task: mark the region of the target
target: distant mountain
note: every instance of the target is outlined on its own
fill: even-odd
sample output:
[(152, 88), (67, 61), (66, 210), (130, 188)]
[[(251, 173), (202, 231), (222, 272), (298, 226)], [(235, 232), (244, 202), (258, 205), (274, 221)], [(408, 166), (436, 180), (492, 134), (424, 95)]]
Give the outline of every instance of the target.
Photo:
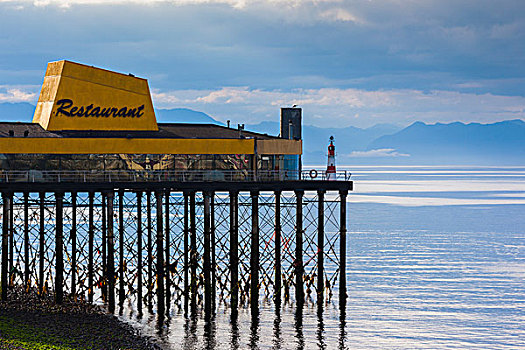
[[(503, 164), (516, 165), (525, 164), (525, 121), (517, 119), (490, 124), (471, 123), (467, 124), (459, 122), (447, 124), (426, 124), (418, 121), (403, 129), (399, 126), (388, 124), (380, 124), (364, 129), (355, 127), (337, 128), (323, 128), (307, 125), (303, 125), (303, 164), (312, 165), (325, 164), (327, 147), (330, 135), (335, 137), (337, 160), (338, 164), (367, 164), (371, 165), (404, 164), (456, 164), (499, 165)], [(223, 124), (205, 113), (184, 108), (174, 109), (155, 109), (158, 122)], [(16, 121), (31, 122), (34, 112), (35, 106), (28, 103), (0, 103), (0, 121)], [(279, 121), (264, 121), (254, 125), (245, 125), (247, 130), (279, 136), (280, 126)]]
[(457, 122), (446, 124), (438, 123), (430, 125), (420, 122), (416, 122), (404, 129), (394, 134), (381, 136), (369, 144), (367, 150), (371, 155), (373, 151), (384, 150), (390, 150), (401, 157), (396, 157), (399, 161), (412, 163), (431, 164), (525, 164), (525, 122), (518, 119), (488, 124), (473, 123), (467, 124)]
[[(224, 125), (224, 124), (214, 119), (205, 113), (184, 108), (177, 108), (173, 109), (155, 109), (157, 121), (162, 122), (185, 123), (196, 123), (200, 124), (205, 123)], [(7, 121), (30, 122), (34, 116), (35, 106), (29, 103), (0, 103), (0, 121)]]
[(29, 103), (21, 102), (23, 103), (0, 103), (0, 121), (26, 122), (32, 121), (35, 109), (35, 106)]
[(173, 109), (155, 109), (156, 117), (158, 122), (186, 123), (209, 124), (213, 124), (224, 125), (224, 124), (214, 119), (205, 113), (185, 108), (177, 108)]
[(263, 121), (257, 124), (247, 124), (245, 125), (245, 129), (251, 131), (266, 134), (277, 136), (280, 134), (280, 123), (276, 121)]
[[(402, 128), (398, 126), (389, 124), (378, 124), (372, 127), (364, 129), (355, 127), (337, 128), (322, 128), (304, 124), (302, 129), (303, 135), (303, 163), (315, 165), (324, 164), (326, 161), (326, 154), (330, 136), (334, 136), (338, 154), (346, 154), (355, 151), (365, 151), (370, 143), (377, 138), (381, 136), (395, 133)], [(279, 122), (264, 121), (258, 124), (252, 125), (246, 125), (247, 130), (278, 135), (280, 131), (280, 126)]]
[(334, 136), (337, 155), (341, 155), (349, 153), (353, 151), (365, 150), (372, 141), (381, 136), (395, 133), (402, 128), (397, 126), (388, 124), (381, 124), (372, 127), (363, 129), (351, 126), (344, 128), (321, 128), (307, 125), (303, 126), (303, 140), (304, 138), (303, 149), (304, 155), (303, 163), (308, 164), (324, 164), (326, 161), (327, 148), (330, 136)]
[[(312, 165), (324, 164), (329, 137), (333, 135), (335, 139), (337, 160), (338, 164), (367, 164), (371, 165), (436, 164), (498, 165), (506, 164), (513, 165), (525, 164), (525, 122), (518, 119), (489, 124), (472, 123), (466, 124), (459, 122), (447, 124), (438, 123), (430, 125), (418, 121), (403, 129), (397, 125), (380, 124), (364, 129), (355, 127), (337, 128), (321, 128), (307, 125), (303, 125), (303, 164)], [(277, 135), (279, 131), (279, 122), (266, 122), (245, 126), (249, 130)]]

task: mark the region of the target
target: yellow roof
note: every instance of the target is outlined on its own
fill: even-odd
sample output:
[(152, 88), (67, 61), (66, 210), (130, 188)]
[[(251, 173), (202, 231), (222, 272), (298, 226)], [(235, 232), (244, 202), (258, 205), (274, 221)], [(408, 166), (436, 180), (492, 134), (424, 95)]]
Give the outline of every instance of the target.
[(44, 129), (52, 131), (67, 130), (82, 130), (129, 131), (136, 130), (149, 131), (158, 129), (147, 80), (140, 78), (68, 61), (63, 60), (49, 63), (47, 69), (42, 88), (33, 119), (33, 123), (39, 123)]

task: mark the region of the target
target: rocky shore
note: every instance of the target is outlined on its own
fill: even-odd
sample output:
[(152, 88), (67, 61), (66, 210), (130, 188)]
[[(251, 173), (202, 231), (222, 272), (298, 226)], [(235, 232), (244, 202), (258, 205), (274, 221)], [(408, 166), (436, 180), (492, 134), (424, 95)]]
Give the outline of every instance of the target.
[(51, 297), (46, 296), (40, 297), (34, 292), (27, 293), (17, 288), (9, 292), (9, 302), (0, 302), (0, 349), (58, 349), (62, 350), (85, 349), (129, 349), (140, 350), (161, 349), (149, 339), (139, 335), (133, 327), (120, 321), (115, 316), (108, 314), (102, 307), (80, 302), (66, 301), (61, 305), (56, 305)]

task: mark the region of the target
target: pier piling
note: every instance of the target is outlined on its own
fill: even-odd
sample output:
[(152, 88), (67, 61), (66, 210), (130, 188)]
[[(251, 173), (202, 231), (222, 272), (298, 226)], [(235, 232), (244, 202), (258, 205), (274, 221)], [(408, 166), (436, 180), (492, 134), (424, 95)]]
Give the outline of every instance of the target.
[(341, 303), (345, 303), (347, 298), (346, 289), (346, 236), (347, 232), (346, 223), (346, 204), (348, 191), (340, 191), (340, 237), (339, 235), (340, 243), (340, 274), (339, 279), (340, 283), (339, 290), (339, 299)]
[(27, 290), (29, 287), (29, 276), (30, 272), (29, 265), (30, 265), (29, 260), (29, 251), (30, 247), (29, 238), (29, 193), (25, 191), (23, 195), (24, 209), (24, 264), (25, 268), (24, 269), (24, 286)]
[(183, 212), (184, 210), (183, 226), (184, 224), (183, 233), (184, 237), (183, 238), (183, 243), (184, 253), (183, 251), (184, 259), (184, 309), (186, 314), (188, 311), (189, 289), (189, 280), (188, 276), (189, 266), (189, 258), (188, 253), (190, 248), (189, 245), (189, 195), (188, 191), (183, 193), (184, 199), (184, 205)]
[(170, 275), (171, 277), (170, 268), (170, 230), (170, 191), (166, 190), (164, 194), (165, 196), (164, 205), (165, 203), (165, 211), (164, 218), (165, 222), (164, 226), (165, 232), (165, 263), (164, 261), (166, 267), (165, 272), (165, 280), (166, 300), (165, 304), (169, 314), (171, 299), (171, 284)]
[(239, 291), (238, 274), (238, 262), (239, 258), (238, 253), (238, 192), (232, 191), (230, 194), (230, 211), (229, 215), (230, 221), (230, 244), (229, 259), (231, 300), (230, 302), (232, 311), (232, 318), (236, 318), (238, 307), (238, 295)]
[(118, 194), (119, 202), (118, 212), (119, 234), (119, 239), (118, 243), (119, 249), (119, 272), (118, 276), (119, 282), (119, 306), (123, 305), (125, 299), (124, 280), (124, 234), (124, 191), (119, 189)]
[(101, 291), (102, 295), (102, 299), (107, 302), (108, 286), (108, 282), (107, 275), (108, 277), (107, 267), (108, 255), (107, 249), (108, 245), (107, 234), (107, 196), (105, 192), (101, 192), (101, 217), (102, 243), (101, 241), (102, 249), (102, 274), (101, 278), (102, 284), (102, 289)]
[[(76, 290), (77, 285), (76, 281), (77, 279), (77, 227), (77, 193), (72, 191), (71, 196), (71, 226), (70, 230), (71, 250), (71, 294), (76, 301), (77, 289)], [(87, 300), (92, 303), (92, 298), (91, 300)]]
[(142, 247), (143, 243), (142, 232), (142, 194), (141, 190), (136, 192), (137, 208), (137, 309), (140, 316), (142, 313), (143, 283), (143, 276), (142, 269), (143, 271)]
[(8, 215), (9, 219), (8, 228), (9, 226), (9, 270), (8, 274), (9, 278), (9, 283), (7, 284), (12, 288), (14, 280), (13, 276), (14, 268), (13, 270), (14, 264), (14, 209), (16, 204), (14, 198), (15, 198), (14, 193), (10, 194), (9, 202), (10, 202)]
[(324, 227), (325, 222), (324, 213), (324, 191), (318, 191), (318, 213), (317, 246), (317, 301), (319, 305), (323, 304), (324, 300), (324, 289), (325, 285), (324, 278), (324, 240), (325, 236)]
[(11, 194), (5, 193), (7, 192), (2, 192), (3, 209), (2, 220), (2, 259), (1, 282), (1, 297), (3, 301), (7, 301), (8, 281), (8, 247), (9, 225), (9, 221), (10, 201)]
[(162, 198), (163, 196), (161, 191), (155, 191), (156, 199), (156, 207), (157, 221), (156, 219), (157, 229), (156, 241), (157, 249), (157, 264), (156, 268), (157, 272), (157, 315), (159, 319), (163, 319), (165, 312), (164, 277), (164, 273), (165, 265), (164, 267), (163, 235), (164, 237), (162, 214), (163, 216)]
[(299, 305), (304, 303), (304, 295), (303, 276), (304, 272), (303, 259), (303, 199), (304, 191), (300, 190), (295, 190), (296, 200), (296, 245), (295, 266), (295, 270), (296, 284), (295, 288), (296, 294), (296, 301)]
[(190, 192), (190, 202), (189, 206), (190, 212), (190, 265), (191, 277), (190, 281), (191, 299), (191, 305), (192, 313), (196, 311), (197, 303), (197, 246), (196, 221), (196, 203), (195, 192)]
[(208, 191), (203, 193), (204, 203), (204, 251), (203, 264), (204, 286), (204, 301), (205, 313), (208, 318), (211, 313), (212, 308), (211, 307), (212, 296), (211, 287), (211, 242), (211, 195)]
[[(44, 291), (44, 263), (45, 241), (45, 193), (40, 191), (39, 198), (39, 262), (38, 285), (38, 290), (40, 295), (42, 295)], [(4, 223), (7, 217), (4, 211)], [(7, 228), (7, 224), (6, 222), (4, 227)], [(7, 203), (5, 199), (3, 203)]]
[(113, 226), (114, 218), (114, 195), (113, 191), (109, 191), (111, 192), (106, 193), (107, 203), (106, 208), (107, 206), (107, 255), (108, 253), (106, 266), (107, 270), (108, 292), (108, 308), (110, 312), (115, 312), (115, 271), (114, 248), (114, 224)]
[(94, 285), (94, 194), (91, 190), (88, 194), (88, 301), (93, 303)]
[(211, 301), (211, 306), (214, 314), (216, 310), (216, 298), (213, 296), (216, 296), (217, 265), (216, 264), (216, 234), (215, 229), (216, 231), (215, 222), (215, 195), (212, 191), (210, 198), (210, 204), (211, 210), (210, 214), (211, 246), (211, 292), (212, 296)]
[(252, 208), (251, 215), (252, 220), (251, 243), (250, 271), (251, 283), (250, 302), (252, 315), (258, 313), (259, 285), (260, 254), (259, 247), (259, 191), (251, 191)]
[(147, 190), (146, 195), (146, 199), (147, 233), (147, 263), (148, 267), (147, 274), (147, 294), (148, 308), (152, 306), (153, 281), (153, 253), (152, 230), (151, 202), (151, 192)]
[(55, 302), (58, 304), (62, 304), (63, 300), (63, 289), (64, 285), (63, 281), (64, 269), (63, 242), (63, 203), (64, 193), (60, 192), (55, 192), (56, 208), (56, 213), (55, 236), (55, 265), (56, 269), (55, 284)]
[(275, 295), (274, 300), (277, 307), (280, 307), (281, 303), (281, 288), (282, 284), (281, 267), (281, 192), (276, 190), (275, 194), (275, 291)]

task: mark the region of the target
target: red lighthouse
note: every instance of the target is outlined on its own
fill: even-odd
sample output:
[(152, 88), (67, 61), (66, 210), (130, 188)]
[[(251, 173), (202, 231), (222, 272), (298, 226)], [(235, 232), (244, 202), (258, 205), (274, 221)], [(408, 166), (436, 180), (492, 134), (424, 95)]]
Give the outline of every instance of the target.
[(328, 147), (328, 158), (326, 174), (326, 179), (329, 181), (334, 181), (336, 180), (336, 176), (335, 155), (335, 147), (333, 143), (335, 137), (331, 136), (330, 139), (330, 144)]

